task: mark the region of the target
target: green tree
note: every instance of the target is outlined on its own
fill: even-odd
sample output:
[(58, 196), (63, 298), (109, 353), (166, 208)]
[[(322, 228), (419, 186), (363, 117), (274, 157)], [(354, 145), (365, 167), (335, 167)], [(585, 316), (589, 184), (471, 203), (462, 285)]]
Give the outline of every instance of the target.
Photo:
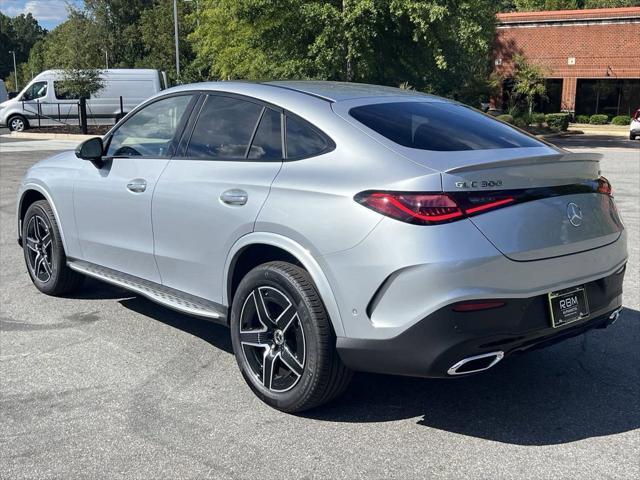
[(21, 63), (28, 59), (29, 53), (34, 44), (42, 39), (46, 35), (46, 30), (42, 28), (32, 14), (21, 14), (11, 19), (11, 22), (15, 36), (14, 41), (17, 61)]
[(570, 10), (579, 8), (581, 1), (575, 0), (514, 0), (515, 6), (517, 11), (531, 11), (554, 10)]
[(640, 0), (584, 0), (584, 8), (600, 8), (621, 7), (625, 7), (640, 6)]
[[(143, 11), (139, 20), (139, 28), (143, 49), (143, 56), (137, 60), (135, 66), (139, 67), (150, 68), (166, 71), (170, 80), (177, 81), (175, 62), (175, 48), (173, 10), (173, 2), (165, 0), (156, 0), (153, 6)], [(198, 74), (189, 67), (194, 57), (190, 44), (187, 40), (187, 36), (193, 29), (193, 25), (197, 20), (197, 15), (189, 15), (190, 4), (183, 2), (178, 2), (179, 41), (180, 49), (181, 80), (198, 80)]]
[(13, 58), (10, 52), (15, 49), (15, 34), (11, 20), (11, 18), (5, 15), (0, 12), (0, 78), (8, 78), (13, 71)]
[(544, 78), (544, 72), (541, 67), (528, 63), (526, 59), (523, 55), (518, 54), (514, 58), (515, 71), (513, 77), (514, 81), (513, 92), (518, 96), (522, 98), (526, 101), (529, 115), (533, 113), (534, 102), (536, 97), (545, 97), (546, 93), (546, 88)]
[[(146, 9), (153, 7), (155, 0), (84, 0), (86, 14), (94, 23), (93, 34), (97, 37), (101, 38), (103, 59), (104, 57), (104, 49), (107, 49), (110, 66), (117, 67), (132, 68), (144, 55), (144, 48), (139, 27), (140, 17)], [(172, 0), (163, 0), (167, 3)], [(164, 32), (156, 32), (160, 35)]]
[(396, 86), (406, 81), (415, 88), (448, 95), (458, 92), (462, 99), (474, 101), (485, 94), (486, 80), (490, 70), (489, 59), (495, 28), (495, 14), (499, 5), (489, 0), (432, 0), (427, 2), (415, 0), (282, 0), (275, 2), (267, 0), (207, 0), (200, 3), (201, 21), (190, 38), (196, 55), (196, 64), (214, 77), (225, 79), (307, 78), (380, 83)]

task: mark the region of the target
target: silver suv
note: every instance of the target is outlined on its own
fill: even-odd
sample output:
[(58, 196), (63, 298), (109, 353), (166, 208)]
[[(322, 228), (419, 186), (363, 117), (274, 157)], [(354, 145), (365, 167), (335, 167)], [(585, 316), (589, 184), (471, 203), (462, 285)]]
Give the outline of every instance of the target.
[(224, 82), (180, 86), (153, 97), (124, 118), (103, 138), (88, 139), (77, 149), (42, 161), (28, 171), (19, 191), (18, 234), (32, 282), (45, 294), (62, 295), (79, 286), (86, 275), (127, 288), (169, 307), (228, 325), (237, 362), (249, 386), (265, 403), (287, 412), (302, 411), (333, 399), (346, 389), (353, 370), (428, 377), (455, 377), (489, 369), (505, 357), (612, 323), (620, 311), (623, 276), (627, 259), (626, 235), (615, 206), (609, 182), (599, 175), (599, 156), (568, 153), (463, 105), (425, 94), (378, 86), (321, 82), (238, 83)]

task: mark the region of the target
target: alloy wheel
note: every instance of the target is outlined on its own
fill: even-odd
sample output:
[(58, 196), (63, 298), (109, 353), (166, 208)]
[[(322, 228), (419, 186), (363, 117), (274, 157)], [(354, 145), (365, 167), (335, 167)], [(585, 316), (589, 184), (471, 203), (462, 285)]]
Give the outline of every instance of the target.
[(302, 376), (305, 364), (305, 338), (304, 329), (296, 308), (287, 295), (278, 289), (268, 286), (261, 286), (253, 289), (245, 300), (240, 313), (240, 342), (244, 357), (252, 373), (265, 388), (273, 392), (285, 392), (291, 390), (298, 382)]
[(26, 243), (28, 254), (28, 262), (33, 275), (40, 281), (44, 283), (48, 282), (51, 278), (53, 269), (52, 254), (52, 244), (53, 246), (51, 231), (44, 218), (39, 215), (33, 215), (29, 220), (27, 227)]

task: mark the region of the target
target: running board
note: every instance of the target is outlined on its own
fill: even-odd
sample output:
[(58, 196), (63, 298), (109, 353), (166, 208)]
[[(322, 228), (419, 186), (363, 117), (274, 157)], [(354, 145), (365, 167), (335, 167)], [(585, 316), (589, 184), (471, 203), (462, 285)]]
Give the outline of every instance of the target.
[(175, 310), (192, 315), (206, 318), (227, 326), (226, 315), (226, 307), (214, 302), (182, 292), (178, 290), (105, 267), (81, 260), (68, 258), (67, 264), (72, 269), (86, 275), (123, 288), (141, 295), (157, 303)]

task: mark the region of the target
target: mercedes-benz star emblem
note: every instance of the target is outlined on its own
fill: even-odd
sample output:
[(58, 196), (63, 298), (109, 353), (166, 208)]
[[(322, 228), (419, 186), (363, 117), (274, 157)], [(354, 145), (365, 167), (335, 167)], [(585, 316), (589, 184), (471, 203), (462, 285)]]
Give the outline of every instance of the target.
[(574, 227), (578, 227), (582, 224), (583, 216), (582, 212), (579, 206), (575, 203), (572, 202), (567, 205), (567, 217), (569, 221)]

